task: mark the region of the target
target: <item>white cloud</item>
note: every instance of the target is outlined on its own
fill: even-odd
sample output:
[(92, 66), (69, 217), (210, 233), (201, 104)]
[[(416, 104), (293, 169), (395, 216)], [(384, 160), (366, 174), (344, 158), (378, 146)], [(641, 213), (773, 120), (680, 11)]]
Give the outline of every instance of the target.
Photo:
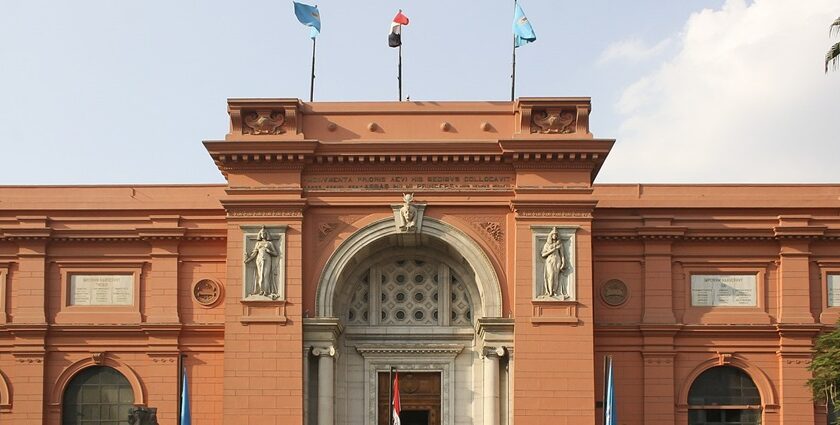
[(650, 46), (643, 41), (637, 38), (633, 38), (616, 42), (608, 46), (601, 54), (598, 60), (598, 64), (603, 65), (611, 62), (622, 61), (634, 63), (652, 58), (662, 53), (671, 43), (671, 39), (666, 39), (661, 41), (654, 45)]
[(823, 58), (832, 40), (828, 38), (828, 26), (840, 13), (840, 4), (835, 0), (809, 0), (806, 8), (800, 0), (757, 0), (748, 4), (743, 0), (727, 0), (720, 10), (704, 10), (692, 15), (677, 39), (679, 53), (666, 59), (650, 73), (626, 87), (616, 107), (622, 119), (614, 149), (598, 181), (649, 182), (687, 181), (700, 182), (787, 182), (840, 181), (840, 142), (836, 130), (840, 114), (840, 72), (823, 74)]

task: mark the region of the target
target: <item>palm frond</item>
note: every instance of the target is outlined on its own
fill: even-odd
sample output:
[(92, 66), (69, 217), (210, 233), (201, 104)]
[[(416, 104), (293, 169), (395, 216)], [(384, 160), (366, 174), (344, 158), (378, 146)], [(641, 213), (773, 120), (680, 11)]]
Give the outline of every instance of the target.
[(834, 70), (837, 70), (840, 65), (840, 42), (833, 45), (826, 54), (825, 61), (825, 72), (827, 73), (830, 67)]
[(835, 32), (839, 34), (840, 34), (840, 17), (838, 17), (830, 26), (830, 30), (829, 32), (830, 36), (834, 34)]

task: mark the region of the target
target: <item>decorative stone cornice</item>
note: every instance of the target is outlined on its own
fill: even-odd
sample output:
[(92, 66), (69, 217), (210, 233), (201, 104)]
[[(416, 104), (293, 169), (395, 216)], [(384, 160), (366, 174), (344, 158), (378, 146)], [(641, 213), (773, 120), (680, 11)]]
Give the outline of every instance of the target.
[(550, 203), (543, 201), (522, 201), (512, 201), (510, 204), (511, 211), (515, 213), (518, 218), (551, 219), (565, 218), (578, 219), (591, 219), (593, 211), (598, 201), (570, 201)]
[(356, 345), (356, 350), (364, 357), (370, 355), (415, 356), (419, 354), (436, 355), (456, 356), (463, 350), (464, 346), (460, 344), (391, 344), (387, 345), (375, 344)]

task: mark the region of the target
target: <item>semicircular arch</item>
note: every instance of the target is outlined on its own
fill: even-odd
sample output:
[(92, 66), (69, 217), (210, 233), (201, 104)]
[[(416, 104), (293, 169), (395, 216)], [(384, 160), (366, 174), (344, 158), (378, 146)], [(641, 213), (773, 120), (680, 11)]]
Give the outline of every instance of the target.
[(128, 366), (115, 360), (108, 358), (103, 359), (103, 361), (98, 363), (91, 358), (86, 358), (73, 363), (62, 372), (53, 387), (50, 398), (52, 406), (61, 406), (63, 402), (64, 393), (71, 380), (82, 371), (90, 367), (99, 366), (107, 366), (117, 371), (124, 376), (131, 386), (135, 399), (133, 404), (144, 406), (146, 405), (146, 395), (141, 380), (134, 370)]
[(685, 379), (678, 395), (678, 406), (682, 408), (687, 408), (688, 404), (688, 399), (690, 390), (696, 379), (703, 373), (712, 368), (720, 366), (730, 366), (738, 368), (748, 375), (756, 386), (761, 396), (762, 405), (766, 411), (772, 411), (778, 408), (778, 400), (771, 382), (767, 375), (758, 367), (748, 362), (738, 358), (729, 358), (725, 363), (721, 363), (718, 358), (712, 358), (705, 361), (698, 365)]
[[(474, 273), (474, 279), (480, 298), (476, 305), (478, 309), (474, 317), (502, 317), (502, 298), (501, 287), (498, 276), (488, 256), (480, 246), (461, 230), (442, 221), (426, 217), (419, 232), (421, 236), (431, 237), (446, 244), (462, 256)], [(336, 317), (335, 304), (335, 297), (344, 273), (355, 266), (354, 258), (376, 242), (397, 235), (406, 235), (397, 232), (393, 219), (383, 219), (369, 224), (355, 232), (337, 248), (327, 261), (318, 281), (316, 296), (316, 313), (318, 317)]]
[(12, 395), (10, 390), (10, 386), (7, 378), (4, 373), (0, 370), (0, 412), (8, 412), (11, 410), (12, 402)]

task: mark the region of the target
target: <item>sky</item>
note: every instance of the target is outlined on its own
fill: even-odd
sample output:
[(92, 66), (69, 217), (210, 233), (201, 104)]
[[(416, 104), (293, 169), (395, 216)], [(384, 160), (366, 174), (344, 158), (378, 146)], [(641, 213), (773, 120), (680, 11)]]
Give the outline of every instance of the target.
[[(596, 183), (840, 183), (840, 133), (840, 71), (824, 73), (824, 54), (839, 37), (829, 37), (829, 24), (840, 15), (838, 0), (659, 0), (613, 1), (519, 0), (537, 35), (537, 41), (517, 50), (517, 96), (590, 96), (593, 104), (590, 128), (597, 138), (617, 139)], [(228, 130), (227, 97), (308, 97), (311, 44), (308, 30), (295, 20), (291, 1), (140, 0), (0, 1), (0, 184), (66, 184), (225, 183), (200, 141), (223, 139)], [(319, 0), (323, 31), (318, 39), (315, 101), (397, 100), (396, 51), (387, 47), (388, 25), (399, 8), (412, 20), (403, 32), (404, 93), (414, 100), (509, 100), (510, 87), (512, 0)]]

